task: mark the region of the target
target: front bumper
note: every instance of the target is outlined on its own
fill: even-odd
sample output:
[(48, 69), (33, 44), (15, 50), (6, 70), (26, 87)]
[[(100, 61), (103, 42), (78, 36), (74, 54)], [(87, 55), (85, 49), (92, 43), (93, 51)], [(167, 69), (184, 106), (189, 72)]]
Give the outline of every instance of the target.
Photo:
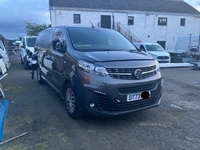
[(171, 63), (171, 59), (158, 59), (156, 60), (160, 63)]
[[(81, 86), (83, 92), (76, 93), (79, 95), (79, 98), (84, 100), (84, 104), (85, 112), (88, 114), (106, 116), (113, 116), (132, 112), (159, 106), (161, 100), (162, 90), (162, 79), (161, 77), (156, 79), (148, 81), (142, 81), (135, 83), (128, 83), (128, 81), (127, 80), (124, 84), (123, 82), (116, 84), (115, 80), (111, 79), (105, 83), (98, 81), (98, 83), (92, 82), (92, 78), (90, 78), (90, 84), (85, 84), (79, 85), (79, 89)], [(146, 91), (150, 92), (150, 97), (147, 98), (134, 101), (127, 102), (127, 94), (141, 93), (143, 92)]]

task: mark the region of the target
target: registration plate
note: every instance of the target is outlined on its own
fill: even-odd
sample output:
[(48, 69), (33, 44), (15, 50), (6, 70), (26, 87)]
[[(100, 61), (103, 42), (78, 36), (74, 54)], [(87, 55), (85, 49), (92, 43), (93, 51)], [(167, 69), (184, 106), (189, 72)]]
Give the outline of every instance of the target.
[(134, 101), (142, 99), (141, 97), (141, 93), (133, 93), (135, 94), (131, 94), (127, 95), (127, 102)]

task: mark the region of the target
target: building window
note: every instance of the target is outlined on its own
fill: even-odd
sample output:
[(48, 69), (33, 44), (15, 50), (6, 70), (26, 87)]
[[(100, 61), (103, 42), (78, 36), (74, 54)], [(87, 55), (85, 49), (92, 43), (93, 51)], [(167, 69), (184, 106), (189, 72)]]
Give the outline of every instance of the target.
[(158, 20), (158, 25), (161, 26), (166, 26), (167, 24), (167, 18), (163, 17), (159, 17)]
[(185, 21), (186, 19), (185, 18), (181, 18), (180, 22), (180, 26), (185, 26)]
[(128, 25), (133, 25), (134, 23), (134, 17), (132, 16), (128, 16)]
[(74, 14), (73, 17), (74, 23), (81, 23), (81, 18), (80, 14)]

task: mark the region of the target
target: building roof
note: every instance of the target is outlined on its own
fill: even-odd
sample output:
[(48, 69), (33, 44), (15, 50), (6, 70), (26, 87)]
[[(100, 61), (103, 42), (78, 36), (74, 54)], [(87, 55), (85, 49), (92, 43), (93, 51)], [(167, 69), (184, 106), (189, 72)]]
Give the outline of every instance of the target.
[(161, 12), (174, 13), (193, 14), (200, 14), (200, 12), (198, 11), (193, 7), (188, 4), (182, 0), (49, 0), (49, 6), (50, 8), (55, 7), (60, 7), (75, 8), (94, 9), (100, 9), (119, 10), (137, 11), (154, 12)]

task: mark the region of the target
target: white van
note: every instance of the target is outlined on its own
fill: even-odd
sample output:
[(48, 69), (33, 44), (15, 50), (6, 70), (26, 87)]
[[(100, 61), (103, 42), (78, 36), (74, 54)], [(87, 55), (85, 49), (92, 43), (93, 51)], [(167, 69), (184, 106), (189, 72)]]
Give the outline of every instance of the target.
[(4, 46), (1, 40), (0, 43), (0, 55), (3, 59), (7, 70), (9, 69), (11, 65), (9, 57), (7, 51)]
[(156, 43), (150, 43), (136, 42), (138, 43), (133, 43), (137, 48), (150, 54), (151, 55), (155, 58), (156, 58), (159, 63), (169, 63), (171, 62), (171, 58), (169, 53), (163, 49), (163, 48), (160, 44)]
[(33, 53), (34, 51), (34, 46), (37, 36), (27, 36), (23, 37), (21, 42), (20, 44), (19, 51), (21, 60), (21, 64), (24, 64), (24, 69), (28, 69), (30, 67), (29, 65), (30, 63), (27, 53), (31, 53), (29, 52)]
[(200, 35), (194, 34), (190, 34), (188, 35), (179, 36), (177, 39), (175, 47), (175, 51), (180, 51), (182, 52), (187, 51), (193, 49), (193, 52), (195, 48), (197, 52), (198, 50), (199, 52), (199, 45)]

